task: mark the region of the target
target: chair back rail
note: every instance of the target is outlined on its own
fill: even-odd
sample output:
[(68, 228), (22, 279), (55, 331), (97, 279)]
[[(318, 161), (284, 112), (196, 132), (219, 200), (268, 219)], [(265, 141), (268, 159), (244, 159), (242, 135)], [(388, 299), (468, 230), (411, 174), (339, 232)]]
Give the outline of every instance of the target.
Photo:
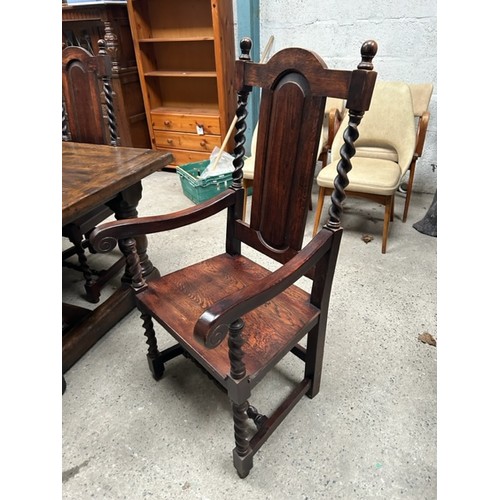
[[(112, 65), (111, 57), (106, 50), (104, 40), (99, 40), (99, 53), (95, 56), (82, 47), (73, 46), (65, 47), (62, 52), (63, 132), (63, 140), (69, 140), (88, 143), (118, 145), (118, 135), (111, 83)], [(103, 117), (103, 107), (106, 113)]]
[[(287, 261), (300, 250), (302, 246), (317, 158), (317, 147), (322, 130), (326, 96), (346, 100), (349, 108), (357, 115), (362, 115), (369, 108), (371, 92), (359, 91), (373, 88), (376, 77), (371, 61), (377, 49), (368, 44), (369, 50), (362, 51), (363, 60), (355, 71), (329, 70), (322, 59), (314, 53), (298, 48), (285, 49), (276, 54), (265, 64), (251, 63), (245, 56), (237, 62), (236, 69), (240, 95), (246, 93), (254, 86), (262, 88), (257, 144), (255, 154), (254, 187), (250, 220), (248, 224), (238, 219), (235, 228), (236, 238), (282, 263)], [(241, 168), (236, 160), (236, 170)], [(246, 48), (242, 41), (242, 51)], [(246, 103), (246, 97), (240, 103)]]

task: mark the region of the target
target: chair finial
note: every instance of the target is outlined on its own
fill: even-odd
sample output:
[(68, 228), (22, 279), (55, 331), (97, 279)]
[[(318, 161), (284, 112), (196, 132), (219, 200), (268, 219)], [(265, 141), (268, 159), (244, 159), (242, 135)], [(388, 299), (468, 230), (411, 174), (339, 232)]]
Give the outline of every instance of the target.
[[(117, 123), (113, 101), (113, 91), (111, 83), (111, 66), (108, 70), (104, 64), (104, 68), (101, 68), (104, 74), (102, 76), (103, 88), (106, 106), (110, 139), (110, 144), (113, 146), (117, 146), (119, 142), (117, 127)], [(99, 39), (97, 43), (99, 48), (98, 56), (103, 57), (107, 57), (111, 60), (108, 50), (108, 45), (105, 39)]]
[(106, 43), (104, 39), (99, 39), (97, 43), (99, 48), (98, 53), (100, 55), (107, 55), (106, 47)]
[[(236, 189), (242, 189), (243, 172), (242, 172), (244, 161), (245, 150), (244, 145), (246, 141), (245, 134), (247, 128), (246, 119), (248, 115), (247, 106), (249, 94), (251, 87), (243, 86), (238, 92), (238, 100), (236, 112), (237, 117), (235, 126), (236, 132), (234, 136), (234, 158), (233, 162), (234, 170), (232, 175), (233, 179), (232, 187)], [(240, 42), (241, 56), (238, 58), (245, 63), (251, 62), (250, 52), (252, 45), (252, 40), (248, 37), (243, 37)]]
[(362, 59), (361, 63), (357, 67), (357, 69), (372, 70), (374, 67), (372, 61), (377, 52), (378, 48), (377, 44), (374, 40), (370, 40), (364, 42), (361, 48), (361, 53)]
[(252, 47), (252, 42), (251, 38), (247, 37), (245, 37), (241, 39), (240, 43), (240, 47), (241, 51), (240, 60), (247, 60), (247, 61), (251, 60), (250, 55), (250, 51)]

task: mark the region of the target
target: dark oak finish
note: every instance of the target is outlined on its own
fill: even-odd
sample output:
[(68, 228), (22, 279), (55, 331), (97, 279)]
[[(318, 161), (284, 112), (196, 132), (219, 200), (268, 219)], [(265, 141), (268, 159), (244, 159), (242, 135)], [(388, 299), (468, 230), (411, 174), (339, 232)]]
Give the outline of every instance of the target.
[[(63, 140), (101, 144), (108, 144), (117, 145), (116, 127), (111, 82), (111, 60), (105, 49), (105, 43), (101, 39), (101, 52), (95, 56), (81, 47), (63, 47), (62, 54), (62, 84), (63, 106)], [(108, 97), (104, 107), (101, 103), (101, 94)], [(113, 131), (114, 137), (110, 136)]]
[(98, 2), (85, 2), (85, 4), (62, 4), (62, 41), (65, 46), (80, 46), (86, 49), (93, 55), (97, 55), (99, 50), (98, 41), (102, 39), (106, 41), (107, 50), (112, 60), (112, 80), (117, 126), (120, 132), (120, 144), (124, 146), (150, 148), (150, 141), (147, 123), (129, 22), (126, 1), (115, 1), (111, 2), (102, 1)]
[[(141, 179), (167, 166), (172, 158), (172, 154), (146, 149), (118, 147), (102, 145), (62, 142), (62, 223), (66, 225), (84, 216), (96, 208), (106, 204), (112, 209), (118, 219), (138, 217), (137, 208), (142, 192)], [(62, 354), (63, 372), (67, 371), (87, 350), (134, 307), (134, 300), (128, 285), (117, 291), (109, 298), (92, 311), (84, 310), (77, 314), (75, 308), (63, 306), (63, 349)], [(145, 236), (139, 236), (137, 242), (144, 278), (147, 279), (158, 274), (147, 256), (147, 240)], [(122, 281), (131, 281), (126, 274)], [(73, 319), (77, 320), (77, 325), (71, 325)]]
[(95, 207), (111, 200), (119, 193), (137, 184), (145, 177), (169, 164), (172, 157), (170, 153), (163, 151), (154, 151), (150, 149), (121, 147), (116, 148), (111, 146), (66, 142), (62, 142), (62, 225), (66, 224), (91, 210)]
[[(342, 232), (340, 220), (358, 125), (369, 106), (376, 76), (371, 63), (377, 49), (376, 42), (366, 42), (362, 48), (362, 61), (355, 71), (329, 70), (321, 59), (311, 52), (297, 48), (284, 49), (276, 54), (265, 64), (253, 64), (249, 57), (251, 41), (244, 38), (241, 43), (242, 55), (236, 63), (236, 85), (238, 96), (233, 183), (231, 188), (204, 203), (172, 214), (106, 223), (96, 228), (89, 238), (97, 251), (108, 251), (116, 240), (121, 241), (147, 340), (149, 365), (155, 379), (162, 377), (165, 362), (183, 352), (210, 375), (228, 394), (232, 407), (235, 443), (233, 462), (240, 477), (245, 477), (253, 466), (253, 456), (303, 396), (313, 397), (319, 392), (329, 299)], [(141, 275), (140, 257), (134, 240), (137, 236), (170, 230), (202, 220), (227, 208), (226, 252), (148, 282)], [(302, 247), (326, 96), (346, 99), (350, 117), (338, 171), (329, 222), (306, 246)], [(269, 417), (261, 414), (249, 401), (252, 390), (289, 351), (304, 362), (304, 378)], [(254, 86), (262, 88), (259, 128), (255, 160), (254, 192), (249, 225), (242, 220), (243, 194), (242, 179), (248, 94)], [(241, 253), (243, 242), (284, 265), (271, 272)], [(177, 346), (160, 352), (153, 321), (159, 324), (179, 342)], [(293, 284), (304, 275), (312, 280), (311, 291), (307, 292)], [(247, 422), (249, 418), (255, 422), (257, 429), (253, 436), (249, 436)], [(307, 337), (307, 348), (297, 343)]]
[[(64, 47), (62, 53), (62, 78), (63, 100), (62, 133), (63, 141), (70, 141), (99, 144), (110, 144), (117, 147), (119, 141), (111, 79), (111, 58), (106, 50), (105, 40), (98, 40), (99, 52), (95, 55), (81, 47)], [(67, 224), (63, 225), (62, 234), (72, 242), (73, 246), (63, 252), (63, 265), (82, 271), (85, 281), (86, 300), (97, 304), (103, 286), (124, 267), (124, 258), (120, 259), (105, 270), (94, 271), (89, 265), (86, 252), (87, 243), (86, 236), (95, 226), (109, 217), (113, 212), (107, 205), (101, 205)], [(69, 258), (76, 254), (78, 258), (78, 266)], [(101, 94), (106, 106), (102, 105)]]

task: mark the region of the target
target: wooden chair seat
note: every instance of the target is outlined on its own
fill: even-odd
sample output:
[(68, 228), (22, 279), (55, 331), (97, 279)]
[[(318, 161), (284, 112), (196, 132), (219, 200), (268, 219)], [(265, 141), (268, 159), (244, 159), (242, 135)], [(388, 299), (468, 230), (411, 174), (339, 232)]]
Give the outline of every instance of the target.
[[(241, 255), (223, 254), (164, 276), (157, 280), (151, 281), (148, 288), (137, 296), (140, 310), (147, 309), (156, 320), (179, 341), (182, 346), (198, 361), (203, 364), (218, 381), (223, 382), (230, 373), (230, 367), (227, 344), (221, 344), (218, 349), (209, 349), (194, 338), (194, 326), (200, 316), (207, 308), (227, 296), (257, 282), (272, 272)], [(293, 285), (270, 301), (242, 316), (246, 326), (244, 330), (246, 371), (251, 380), (258, 379), (281, 359), (317, 322), (320, 310), (310, 303), (310, 295), (298, 287)]]

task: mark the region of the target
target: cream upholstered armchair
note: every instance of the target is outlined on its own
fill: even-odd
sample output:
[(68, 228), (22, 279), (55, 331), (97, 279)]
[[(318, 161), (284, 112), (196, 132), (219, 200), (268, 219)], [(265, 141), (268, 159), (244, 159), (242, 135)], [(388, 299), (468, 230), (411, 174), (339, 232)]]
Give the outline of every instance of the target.
[[(318, 161), (321, 161), (323, 169), (327, 165), (328, 155), (331, 145), (336, 134), (339, 129), (346, 110), (344, 100), (336, 98), (327, 97), (325, 107), (325, 113), (320, 140), (318, 148)], [(254, 172), (254, 160), (257, 141), (258, 129), (258, 123), (257, 121), (252, 137), (249, 156), (245, 161), (243, 168), (243, 178), (244, 200), (243, 218), (245, 218), (248, 193), (253, 184)]]
[[(416, 136), (415, 149), (412, 161), (408, 170), (408, 179), (405, 190), (406, 194), (405, 203), (402, 221), (406, 222), (408, 214), (412, 191), (417, 159), (421, 157), (425, 141), (428, 124), (430, 118), (429, 105), (433, 90), (433, 85), (430, 83), (420, 83), (416, 84), (409, 84), (412, 97), (413, 111), (416, 124)], [(365, 157), (385, 158), (389, 159), (397, 157), (394, 149), (387, 145), (379, 146), (372, 145), (370, 146), (362, 146), (357, 148), (357, 155)], [(400, 184), (404, 184), (403, 178)]]
[[(416, 134), (411, 91), (407, 83), (397, 82), (376, 82), (371, 105), (358, 129), (359, 137), (356, 143), (356, 155), (352, 162), (352, 170), (348, 173), (349, 183), (346, 189), (346, 195), (368, 199), (384, 205), (385, 209), (382, 243), (382, 253), (386, 253), (389, 226), (394, 216), (394, 201), (395, 193), (403, 177), (409, 169), (414, 156), (416, 140)], [(334, 138), (331, 149), (331, 163), (318, 173), (317, 182), (319, 187), (318, 200), (313, 231), (313, 235), (317, 234), (325, 196), (333, 192), (336, 164), (340, 156), (343, 133), (348, 124), (345, 117), (339, 131)]]
[(243, 188), (244, 192), (243, 215), (243, 220), (245, 220), (246, 214), (247, 201), (249, 190), (253, 186), (254, 172), (254, 164), (257, 141), (258, 129), (258, 123), (257, 121), (252, 137), (250, 151), (250, 156), (244, 161), (243, 170)]
[(430, 83), (419, 83), (417, 84), (409, 84), (412, 96), (413, 110), (417, 128), (415, 149), (413, 159), (409, 169), (409, 175), (406, 187), (406, 197), (403, 218), (403, 222), (406, 222), (408, 214), (417, 160), (422, 156), (427, 130), (428, 124), (430, 117), (429, 106), (434, 86)]
[(327, 164), (328, 156), (334, 137), (339, 129), (346, 111), (345, 106), (345, 101), (338, 99), (329, 97), (326, 101), (325, 110), (325, 116), (322, 131), (321, 142), (318, 151), (318, 160), (321, 161), (323, 169)]

